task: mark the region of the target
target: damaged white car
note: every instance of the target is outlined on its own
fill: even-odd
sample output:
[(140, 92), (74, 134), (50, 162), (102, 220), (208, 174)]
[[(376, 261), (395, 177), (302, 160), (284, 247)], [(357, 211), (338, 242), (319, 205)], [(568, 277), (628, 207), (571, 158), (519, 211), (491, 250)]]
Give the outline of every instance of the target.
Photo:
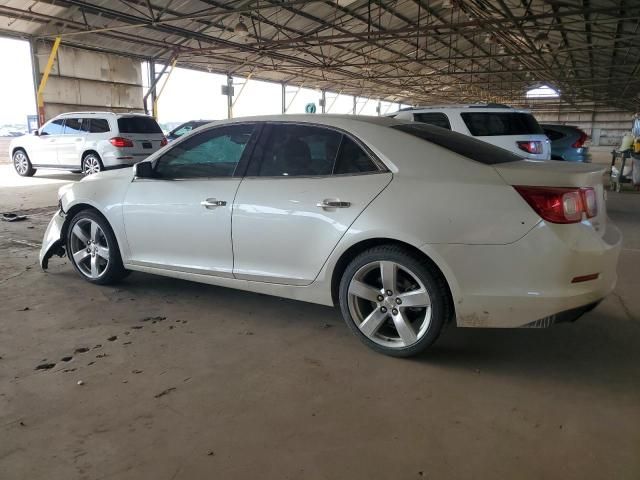
[(405, 357), (422, 351), (434, 342), (448, 321), (464, 327), (540, 327), (564, 320), (573, 320), (592, 308), (614, 288), (622, 235), (607, 219), (600, 167), (592, 165), (528, 161), (486, 143), (436, 127), (388, 118), (345, 116), (286, 116), (248, 118), (217, 122), (171, 144), (132, 169), (97, 174), (60, 190), (60, 208), (47, 229), (40, 257), (44, 269), (53, 254), (68, 255), (77, 272), (90, 283), (114, 283), (133, 270), (340, 307), (347, 324), (366, 345), (385, 354)]

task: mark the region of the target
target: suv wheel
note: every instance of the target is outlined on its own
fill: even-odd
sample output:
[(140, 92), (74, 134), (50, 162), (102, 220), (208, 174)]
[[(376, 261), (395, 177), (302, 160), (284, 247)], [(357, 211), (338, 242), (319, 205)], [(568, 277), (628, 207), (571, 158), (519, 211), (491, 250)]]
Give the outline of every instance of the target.
[(25, 151), (21, 149), (15, 151), (13, 157), (13, 161), (14, 167), (16, 171), (20, 176), (27, 177), (33, 176), (36, 172), (36, 169), (34, 169)]
[(351, 330), (367, 345), (378, 352), (397, 357), (413, 356), (425, 350), (436, 340), (451, 314), (448, 292), (445, 281), (430, 263), (414, 255), (402, 247), (391, 245), (383, 245), (365, 251), (352, 260), (342, 276), (339, 288), (339, 302), (344, 319)]
[(102, 162), (100, 158), (97, 154), (93, 153), (89, 153), (84, 156), (82, 162), (82, 171), (85, 175), (89, 175), (93, 174), (98, 173), (104, 169)]

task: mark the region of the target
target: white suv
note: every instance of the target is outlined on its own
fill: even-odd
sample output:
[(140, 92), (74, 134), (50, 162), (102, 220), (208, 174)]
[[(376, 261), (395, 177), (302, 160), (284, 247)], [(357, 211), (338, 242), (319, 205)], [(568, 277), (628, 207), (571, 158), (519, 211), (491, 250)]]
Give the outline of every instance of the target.
[(505, 105), (497, 104), (472, 104), (470, 105), (456, 105), (408, 108), (389, 115), (395, 118), (415, 121), (429, 124), (474, 137), (510, 151), (524, 158), (536, 160), (549, 160), (551, 153), (550, 141), (530, 111), (514, 109)]
[(76, 112), (62, 114), (50, 120), (31, 135), (18, 136), (10, 143), (10, 151), (16, 172), (22, 176), (32, 176), (38, 168), (59, 169), (92, 174), (106, 169), (132, 165), (142, 160), (168, 143), (158, 123), (150, 116), (132, 113), (122, 114), (107, 112)]

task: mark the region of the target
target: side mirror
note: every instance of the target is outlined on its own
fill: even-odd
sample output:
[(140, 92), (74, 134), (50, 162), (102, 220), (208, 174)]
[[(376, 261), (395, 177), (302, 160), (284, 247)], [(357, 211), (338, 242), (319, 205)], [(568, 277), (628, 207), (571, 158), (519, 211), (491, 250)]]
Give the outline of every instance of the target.
[(154, 175), (152, 162), (144, 161), (134, 165), (134, 176), (138, 178), (153, 178)]

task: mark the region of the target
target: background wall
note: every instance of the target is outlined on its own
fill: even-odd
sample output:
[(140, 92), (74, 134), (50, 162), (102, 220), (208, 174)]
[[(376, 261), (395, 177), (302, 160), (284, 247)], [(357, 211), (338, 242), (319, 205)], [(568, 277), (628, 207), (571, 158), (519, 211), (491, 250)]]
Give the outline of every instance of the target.
[[(144, 112), (142, 101), (143, 95), (141, 65), (139, 60), (126, 57), (73, 48), (61, 45), (44, 92), (45, 118), (49, 119), (61, 113), (70, 111), (105, 110), (119, 112)], [(40, 72), (44, 71), (51, 49), (51, 43), (37, 43), (35, 51)]]

